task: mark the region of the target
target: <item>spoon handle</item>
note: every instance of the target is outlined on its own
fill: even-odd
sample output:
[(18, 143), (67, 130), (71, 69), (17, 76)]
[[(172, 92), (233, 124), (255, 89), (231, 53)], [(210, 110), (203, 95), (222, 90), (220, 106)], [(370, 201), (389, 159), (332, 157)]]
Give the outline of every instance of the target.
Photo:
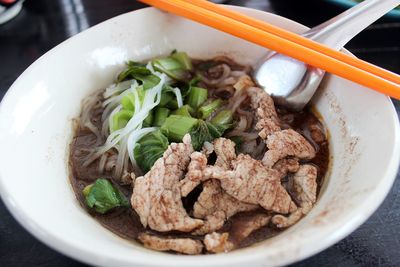
[(315, 27), (303, 34), (303, 36), (307, 37), (313, 40), (326, 45), (337, 50), (341, 49), (343, 46), (359, 33), (385, 14), (400, 4), (400, 0), (366, 0), (343, 13)]

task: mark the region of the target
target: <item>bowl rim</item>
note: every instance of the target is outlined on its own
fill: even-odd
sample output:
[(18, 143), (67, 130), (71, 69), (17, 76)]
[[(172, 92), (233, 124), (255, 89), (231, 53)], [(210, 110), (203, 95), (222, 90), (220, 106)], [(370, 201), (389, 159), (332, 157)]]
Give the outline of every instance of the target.
[[(365, 203), (364, 213), (355, 216), (344, 224), (334, 232), (323, 239), (319, 238), (310, 238), (309, 243), (318, 241), (318, 246), (309, 246), (296, 255), (289, 259), (282, 259), (278, 264), (289, 264), (309, 257), (318, 253), (344, 238), (365, 222), (382, 203), (392, 186), (396, 177), (400, 160), (400, 126), (396, 110), (390, 98), (386, 96), (387, 103), (391, 109), (391, 120), (393, 121), (395, 136), (394, 145), (390, 162), (386, 171), (382, 176), (388, 181), (380, 184), (380, 190), (376, 190), (370, 195)], [(47, 233), (43, 227), (35, 222), (30, 220), (29, 216), (24, 212), (24, 208), (16, 206), (12, 196), (7, 190), (3, 183), (4, 177), (0, 176), (0, 196), (7, 208), (16, 220), (31, 234), (43, 243), (55, 250), (74, 259), (90, 264), (101, 265), (108, 265), (117, 263), (127, 265), (135, 263), (144, 266), (153, 266), (154, 262), (151, 258), (143, 257), (132, 260), (124, 258), (119, 258), (118, 255), (110, 256), (105, 256), (100, 253), (86, 249), (78, 248), (73, 242), (69, 242), (61, 238)], [(227, 254), (185, 256), (162, 253), (157, 254), (164, 259), (163, 266), (202, 266), (207, 265), (206, 259), (215, 266), (224, 266), (230, 263), (240, 264), (265, 259), (262, 248), (252, 247), (234, 251)], [(56, 46), (44, 54), (27, 68), (10, 87), (4, 96), (0, 104), (0, 113), (4, 112), (4, 102), (7, 102), (10, 95), (17, 83), (28, 73), (32, 71), (36, 64), (44, 60), (48, 56), (54, 53), (88, 31), (100, 28), (104, 24), (112, 22), (124, 16), (128, 16), (134, 13), (145, 12), (156, 8), (150, 7), (145, 8), (125, 13), (109, 19), (91, 27), (86, 30), (71, 37)], [(271, 16), (290, 23), (304, 26), (294, 21), (272, 13), (244, 7), (230, 6), (230, 7), (239, 11), (250, 11), (254, 14), (260, 14), (267, 13)], [(202, 261), (194, 260), (202, 258)]]

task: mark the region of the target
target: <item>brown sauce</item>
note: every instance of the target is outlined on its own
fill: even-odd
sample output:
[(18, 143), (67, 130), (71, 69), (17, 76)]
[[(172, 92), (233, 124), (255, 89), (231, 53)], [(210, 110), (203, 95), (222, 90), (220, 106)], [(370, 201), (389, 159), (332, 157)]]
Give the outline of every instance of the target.
[[(118, 208), (106, 214), (99, 214), (87, 208), (82, 192), (85, 187), (93, 182), (98, 178), (107, 178), (113, 181), (116, 186), (130, 199), (132, 191), (131, 186), (121, 186), (115, 181), (110, 173), (102, 174), (98, 173), (97, 168), (97, 161), (87, 167), (82, 167), (82, 154), (80, 150), (91, 147), (95, 139), (94, 134), (81, 127), (78, 126), (70, 147), (71, 182), (77, 198), (83, 208), (106, 228), (123, 238), (134, 240), (137, 238), (138, 234), (145, 231), (152, 232), (152, 231), (143, 227), (138, 216), (133, 209), (126, 209)], [(310, 162), (319, 168), (318, 176), (318, 185), (320, 189), (329, 165), (329, 145), (327, 141), (318, 142), (310, 141), (316, 146), (317, 154), (315, 158)], [(309, 125), (314, 123), (321, 123), (316, 116), (308, 109), (302, 112), (293, 114), (294, 118), (289, 124), (294, 129), (302, 133), (310, 140), (311, 137), (307, 134)], [(266, 226), (254, 232), (247, 238), (238, 245), (239, 248), (246, 247), (271, 237), (282, 231), (269, 226)], [(220, 231), (229, 231), (232, 235), (241, 230), (231, 226), (234, 222), (246, 216), (248, 213), (240, 213), (230, 218)], [(183, 200), (186, 207), (192, 206), (201, 190), (200, 187)], [(202, 239), (203, 235), (195, 237), (189, 234), (179, 233), (175, 232), (173, 233), (157, 233), (157, 235), (177, 237), (186, 237)], [(292, 113), (286, 111), (278, 110), (281, 117)]]
[[(170, 232), (168, 233), (159, 233), (143, 227), (138, 216), (132, 208), (117, 208), (105, 214), (99, 214), (87, 208), (82, 191), (86, 186), (92, 183), (99, 178), (106, 178), (111, 180), (121, 191), (130, 200), (132, 192), (131, 186), (127, 186), (119, 185), (117, 181), (113, 178), (111, 173), (100, 174), (97, 168), (99, 162), (97, 160), (87, 167), (82, 166), (83, 160), (86, 155), (85, 150), (95, 147), (96, 136), (91, 132), (78, 124), (75, 131), (74, 137), (70, 145), (70, 178), (73, 189), (80, 204), (84, 209), (100, 223), (109, 230), (121, 237), (130, 240), (136, 240), (139, 234), (143, 232), (152, 232), (160, 236), (179, 237), (188, 237), (202, 240), (205, 236), (193, 236), (187, 233)], [(298, 113), (292, 113), (278, 107), (277, 111), (282, 122), (283, 128), (292, 128), (302, 134), (315, 146), (317, 153), (315, 158), (308, 162), (315, 165), (318, 169), (318, 193), (321, 187), (329, 166), (329, 147), (328, 140), (314, 140), (312, 136), (312, 129), (322, 129), (326, 137), (327, 135), (321, 122), (310, 108)], [(248, 237), (237, 245), (238, 248), (246, 247), (271, 237), (282, 231), (277, 229), (270, 225), (268, 225), (254, 232)], [(235, 240), (235, 233), (240, 232), (240, 221), (258, 211), (240, 213), (228, 219), (220, 232), (229, 232)], [(188, 197), (183, 198), (183, 204), (190, 215), (191, 209), (202, 189), (200, 184)], [(94, 125), (100, 128), (101, 123), (100, 118), (102, 110), (94, 110), (91, 120)], [(243, 67), (230, 62), (225, 62), (233, 68), (241, 69)], [(215, 64), (215, 62), (195, 61), (195, 65), (204, 64)], [(290, 183), (290, 177), (286, 177), (286, 183)], [(220, 60), (227, 60), (224, 57)]]

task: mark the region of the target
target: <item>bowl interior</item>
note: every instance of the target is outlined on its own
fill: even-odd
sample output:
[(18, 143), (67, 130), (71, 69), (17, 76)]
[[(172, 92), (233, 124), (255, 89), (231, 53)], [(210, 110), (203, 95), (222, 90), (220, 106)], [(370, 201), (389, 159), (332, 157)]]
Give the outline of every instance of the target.
[[(7, 206), (20, 223), (38, 238), (50, 246), (70, 256), (94, 265), (143, 266), (217, 266), (241, 266), (245, 263), (254, 266), (277, 265), (287, 264), (316, 253), (342, 238), (362, 223), (379, 205), (392, 185), (399, 159), (398, 124), (397, 116), (389, 99), (382, 95), (334, 76), (327, 77), (320, 91), (313, 101), (325, 121), (330, 132), (331, 151), (333, 156), (331, 172), (316, 207), (300, 222), (280, 235), (252, 247), (236, 251), (226, 255), (180, 256), (150, 251), (138, 244), (121, 239), (102, 227), (81, 208), (76, 200), (68, 179), (68, 146), (72, 135), (71, 120), (79, 114), (81, 100), (90, 93), (109, 85), (126, 60), (142, 60), (168, 53), (174, 49), (186, 51), (194, 58), (208, 58), (218, 55), (227, 55), (244, 64), (254, 64), (267, 50), (213, 29), (149, 8), (120, 16), (94, 27), (66, 41), (49, 52), (27, 69), (13, 85), (5, 97), (0, 108), (0, 140), (2, 147), (0, 155), (0, 193)], [(303, 32), (306, 27), (275, 15), (249, 9), (237, 8), (243, 12), (296, 32)]]

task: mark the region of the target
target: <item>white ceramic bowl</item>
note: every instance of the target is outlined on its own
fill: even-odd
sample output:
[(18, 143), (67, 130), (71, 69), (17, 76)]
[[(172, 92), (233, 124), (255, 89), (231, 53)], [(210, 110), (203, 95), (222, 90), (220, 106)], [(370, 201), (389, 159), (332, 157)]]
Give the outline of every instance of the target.
[[(108, 266), (230, 266), (273, 266), (287, 264), (303, 259), (324, 249), (345, 237), (367, 219), (378, 207), (390, 189), (396, 174), (399, 160), (399, 127), (396, 113), (389, 98), (358, 85), (333, 76), (327, 78), (318, 96), (314, 100), (330, 131), (331, 150), (333, 155), (331, 171), (314, 209), (300, 222), (281, 234), (251, 247), (226, 254), (195, 256), (181, 256), (147, 250), (138, 244), (119, 238), (101, 226), (80, 207), (69, 184), (67, 163), (68, 145), (71, 139), (71, 119), (78, 115), (82, 98), (97, 89), (104, 88), (112, 82), (115, 75), (127, 59), (142, 60), (169, 53), (173, 49), (182, 50), (197, 58), (207, 58), (222, 54), (228, 55), (245, 64), (254, 64), (266, 51), (262, 48), (207, 27), (149, 8), (116, 17), (75, 36), (51, 50), (29, 67), (12, 86), (2, 101), (0, 109), (0, 186), (2, 198), (16, 219), (29, 231), (47, 245), (69, 256), (90, 264)], [(242, 12), (296, 32), (305, 31), (306, 27), (278, 16), (250, 9), (236, 8)]]

